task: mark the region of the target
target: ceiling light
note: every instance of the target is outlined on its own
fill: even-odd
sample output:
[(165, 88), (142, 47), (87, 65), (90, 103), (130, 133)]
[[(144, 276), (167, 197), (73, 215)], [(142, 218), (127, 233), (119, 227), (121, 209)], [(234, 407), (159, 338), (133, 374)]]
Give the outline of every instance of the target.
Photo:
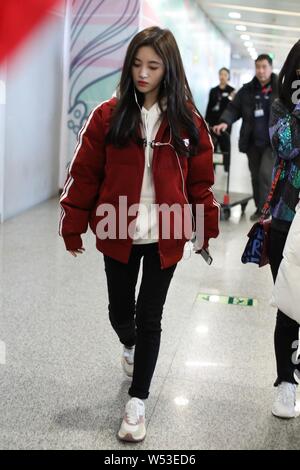
[(245, 41), (248, 41), (252, 38), (250, 36), (246, 34), (242, 34), (240, 37), (241, 39)]
[(208, 327), (204, 325), (200, 325), (196, 328), (196, 332), (200, 334), (207, 334), (208, 332)]
[[(265, 23), (261, 23), (245, 21), (243, 25), (240, 25), (236, 26), (236, 29), (241, 30), (240, 27), (246, 28), (246, 26), (248, 26), (252, 28), (259, 28), (276, 30), (289, 31), (295, 31), (299, 32), (300, 31), (300, 27), (298, 26), (289, 26), (282, 24)], [(227, 24), (236, 24), (236, 21), (231, 19), (221, 19), (220, 22)]]
[[(239, 5), (238, 8), (239, 10), (243, 11), (260, 13), (264, 13), (277, 15), (292, 16), (300, 16), (300, 12), (284, 10), (265, 8), (261, 8), (246, 6)], [(210, 3), (210, 6), (215, 7), (227, 9), (231, 9), (233, 7), (232, 5), (216, 3)]]
[(241, 31), (247, 31), (247, 27), (244, 25), (236, 25), (236, 30)]
[(244, 43), (245, 47), (253, 47), (253, 42), (249, 41), (245, 41)]
[(231, 12), (227, 15), (231, 18), (234, 19), (239, 19), (241, 18), (241, 14), (237, 12)]

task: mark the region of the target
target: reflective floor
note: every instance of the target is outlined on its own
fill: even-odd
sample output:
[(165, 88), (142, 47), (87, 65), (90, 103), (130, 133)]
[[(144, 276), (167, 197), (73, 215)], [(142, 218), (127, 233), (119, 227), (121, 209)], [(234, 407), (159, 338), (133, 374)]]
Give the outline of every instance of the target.
[[(1, 349), (0, 362), (0, 449), (131, 449), (133, 445), (118, 442), (116, 436), (126, 401), (129, 384), (120, 367), (120, 345), (108, 322), (106, 285), (102, 256), (95, 248), (95, 242), (92, 233), (85, 235), (86, 254), (76, 258), (69, 256), (57, 231), (59, 214), (58, 199), (54, 198), (4, 223), (0, 228)], [(137, 449), (298, 449), (300, 445), (300, 417), (289, 421), (276, 419), (270, 412), (274, 391), (275, 366), (273, 348), (273, 333), (276, 311), (268, 305), (273, 282), (268, 267), (260, 269), (253, 265), (241, 265), (240, 258), (250, 224), (249, 217), (254, 208), (251, 202), (244, 218), (240, 218), (239, 208), (233, 211), (230, 221), (222, 222), (220, 238), (210, 244), (214, 262), (211, 268), (198, 256), (186, 250), (184, 260), (179, 264), (170, 289), (164, 313), (161, 349), (150, 397), (146, 402), (147, 436), (145, 441), (133, 446)], [(198, 293), (255, 298), (258, 305), (250, 307), (198, 300)]]

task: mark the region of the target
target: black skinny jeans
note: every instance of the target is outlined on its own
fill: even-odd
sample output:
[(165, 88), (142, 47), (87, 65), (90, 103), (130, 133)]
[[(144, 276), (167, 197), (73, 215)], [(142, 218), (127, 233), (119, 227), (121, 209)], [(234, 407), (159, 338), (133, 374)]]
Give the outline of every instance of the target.
[[(300, 366), (293, 363), (293, 357), (295, 358), (297, 348), (294, 346), (297, 345), (299, 331), (299, 324), (285, 315), (282, 311), (278, 310), (277, 314), (277, 318), (274, 336), (275, 351), (277, 366), (277, 379), (274, 385), (277, 386), (282, 382), (297, 383), (294, 378), (294, 373), (297, 369), (297, 375), (300, 379)], [(287, 236), (287, 233), (281, 232), (271, 227), (270, 235), (269, 254), (270, 264), (274, 282), (275, 282), (280, 264), (283, 256), (283, 251)]]
[[(157, 242), (152, 244), (133, 245), (128, 264), (119, 262), (108, 256), (104, 256), (105, 268), (107, 279), (109, 303), (108, 309), (110, 321), (122, 344), (129, 347), (135, 345), (133, 380), (129, 392), (130, 396), (144, 399), (148, 398), (150, 385), (157, 361), (160, 345), (162, 312), (170, 283), (177, 264), (165, 269), (161, 269)], [(143, 268), (141, 284), (138, 296), (135, 303), (135, 290), (142, 257), (143, 259)]]

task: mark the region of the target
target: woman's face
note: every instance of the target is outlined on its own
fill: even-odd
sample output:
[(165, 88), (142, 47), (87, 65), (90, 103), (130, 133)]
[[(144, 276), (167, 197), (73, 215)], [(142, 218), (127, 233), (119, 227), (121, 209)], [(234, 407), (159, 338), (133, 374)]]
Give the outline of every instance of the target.
[(149, 93), (159, 89), (160, 85), (165, 73), (165, 67), (160, 57), (151, 46), (143, 46), (138, 49), (136, 54), (133, 60), (132, 71), (132, 75), (135, 87), (142, 93)]

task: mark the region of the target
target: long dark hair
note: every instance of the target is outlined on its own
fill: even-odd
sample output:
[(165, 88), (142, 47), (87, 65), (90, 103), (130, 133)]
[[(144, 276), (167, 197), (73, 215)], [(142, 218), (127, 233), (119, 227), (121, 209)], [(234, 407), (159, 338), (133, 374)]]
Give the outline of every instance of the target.
[(300, 40), (295, 44), (292, 48), (289, 53), (281, 70), (279, 75), (278, 84), (279, 98), (287, 108), (290, 111), (294, 109), (296, 103), (292, 103), (292, 96), (296, 89), (292, 87), (293, 82), (300, 79), (300, 76), (297, 75), (296, 70), (300, 68)]
[(135, 100), (134, 90), (141, 107), (144, 101), (144, 94), (134, 89), (134, 84), (132, 76), (132, 68), (134, 59), (139, 48), (143, 46), (151, 46), (160, 57), (165, 65), (165, 74), (161, 82), (158, 98), (158, 103), (163, 114), (162, 100), (167, 99), (166, 115), (172, 132), (173, 144), (178, 153), (187, 154), (187, 149), (180, 137), (180, 131), (185, 130), (189, 136), (190, 144), (190, 154), (195, 154), (197, 150), (199, 141), (199, 133), (193, 119), (193, 113), (192, 108), (196, 108), (189, 85), (187, 81), (180, 53), (175, 39), (171, 31), (157, 27), (150, 27), (138, 33), (129, 44), (125, 58), (120, 81), (118, 88), (119, 98), (111, 121), (110, 130), (107, 136), (107, 141), (117, 146), (126, 145), (131, 138), (137, 140), (137, 131), (140, 121), (140, 111)]

